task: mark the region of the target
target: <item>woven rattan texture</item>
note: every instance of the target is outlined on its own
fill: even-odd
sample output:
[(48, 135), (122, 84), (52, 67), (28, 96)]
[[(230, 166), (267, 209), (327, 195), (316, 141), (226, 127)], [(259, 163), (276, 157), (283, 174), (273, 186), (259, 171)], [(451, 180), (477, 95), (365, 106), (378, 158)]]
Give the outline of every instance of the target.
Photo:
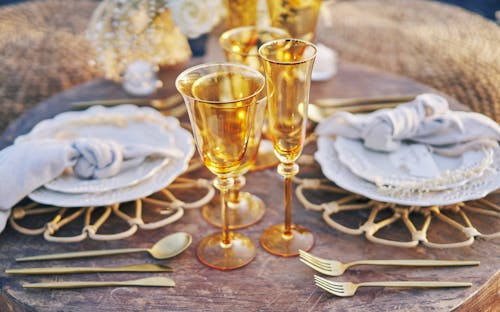
[(343, 59), (366, 64), (410, 77), (417, 81), (424, 83), (455, 98), (472, 109), (500, 121), (500, 27), (494, 23), (458, 7), (430, 1), (418, 0), (356, 0), (352, 1), (333, 1), (328, 4), (328, 9), (323, 17), (329, 19), (322, 22), (318, 40), (335, 48)]
[(97, 70), (89, 65), (88, 61), (92, 55), (92, 50), (82, 35), (87, 25), (91, 15), (98, 2), (87, 0), (46, 0), (44, 1), (33, 1), (0, 7), (0, 133), (4, 130), (8, 123), (39, 102), (50, 96), (63, 90), (98, 76)]

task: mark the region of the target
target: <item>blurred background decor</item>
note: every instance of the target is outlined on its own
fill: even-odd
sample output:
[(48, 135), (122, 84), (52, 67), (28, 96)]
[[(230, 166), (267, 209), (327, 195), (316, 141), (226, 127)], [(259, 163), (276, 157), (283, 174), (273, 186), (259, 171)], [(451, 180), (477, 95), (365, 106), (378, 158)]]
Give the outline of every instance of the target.
[(92, 50), (89, 43), (82, 35), (98, 2), (89, 0), (46, 0), (44, 1), (31, 1), (0, 7), (0, 133), (4, 130), (8, 124), (21, 114), (49, 96), (99, 76), (99, 72), (96, 68), (89, 66), (88, 61), (92, 56)]
[[(479, 14), (458, 7), (436, 1), (418, 0), (352, 0), (348, 1), (334, 0), (324, 2), (328, 13), (326, 22), (324, 14), (318, 25), (318, 41), (338, 50), (340, 59), (366, 64), (408, 77), (431, 86), (457, 99), (471, 108), (500, 121), (500, 37), (499, 26), (492, 20), (500, 6), (498, 1), (451, 0), (441, 1), (461, 5)], [(0, 132), (4, 131), (8, 124), (24, 112), (48, 97), (71, 87), (102, 76), (97, 67), (90, 66), (88, 60), (93, 57), (93, 50), (83, 34), (100, 0), (4, 0), (0, 8)], [(266, 11), (265, 1), (260, 0), (257, 8), (259, 20)], [(174, 21), (182, 36), (189, 38), (190, 33), (183, 33), (181, 23)], [(214, 16), (223, 10), (204, 11)], [(183, 0), (187, 2), (212, 2)], [(194, 39), (203, 38), (203, 34)]]
[[(188, 61), (191, 55), (190, 49), (186, 38), (176, 26), (168, 9), (169, 1), (165, 0), (149, 0), (145, 1), (137, 0), (105, 0), (95, 9), (86, 32), (86, 36), (95, 52), (95, 63), (103, 72), (106, 78), (120, 81), (126, 77), (131, 77), (137, 80), (143, 79), (143, 84), (148, 83), (143, 91), (136, 88), (125, 88), (133, 94), (146, 95), (155, 90), (154, 81), (151, 82), (152, 69), (146, 65), (148, 63), (154, 66), (164, 66), (173, 65)], [(132, 73), (124, 77), (126, 71)], [(171, 2), (185, 2), (182, 0), (177, 0)], [(141, 61), (142, 66), (135, 66)], [(129, 65), (134, 65), (130, 70)], [(124, 81), (126, 86), (128, 81)]]

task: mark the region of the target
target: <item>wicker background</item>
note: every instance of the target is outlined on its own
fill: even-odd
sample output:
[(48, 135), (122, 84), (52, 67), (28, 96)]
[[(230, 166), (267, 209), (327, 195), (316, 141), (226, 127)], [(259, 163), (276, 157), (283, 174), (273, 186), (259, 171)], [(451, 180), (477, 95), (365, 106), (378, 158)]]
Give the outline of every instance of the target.
[[(500, 27), (493, 22), (455, 6), (430, 1), (412, 0), (360, 0), (334, 3), (329, 5), (330, 19), (331, 23), (330, 29), (320, 29), (318, 40), (337, 49), (343, 59), (367, 64), (410, 77), (433, 87), (457, 99), (474, 110), (483, 113), (500, 122)], [(320, 24), (325, 28), (325, 23)]]
[[(343, 59), (366, 64), (407, 76), (431, 86), (456, 98), (473, 109), (500, 121), (500, 29), (497, 25), (477, 15), (456, 7), (435, 2), (420, 0), (360, 0), (329, 3), (331, 26), (321, 23), (318, 40), (337, 49)], [(51, 95), (98, 76), (98, 71), (88, 65), (92, 50), (81, 34), (85, 28), (98, 1), (92, 0), (41, 0), (0, 7), (0, 134), (8, 123), (25, 111)]]
[(0, 133), (4, 130), (8, 123), (25, 111), (51, 95), (98, 76), (97, 70), (88, 65), (92, 50), (85, 39), (81, 35), (86, 27), (93, 11), (98, 2), (87, 0), (48, 0), (44, 1), (33, 1), (0, 7)]

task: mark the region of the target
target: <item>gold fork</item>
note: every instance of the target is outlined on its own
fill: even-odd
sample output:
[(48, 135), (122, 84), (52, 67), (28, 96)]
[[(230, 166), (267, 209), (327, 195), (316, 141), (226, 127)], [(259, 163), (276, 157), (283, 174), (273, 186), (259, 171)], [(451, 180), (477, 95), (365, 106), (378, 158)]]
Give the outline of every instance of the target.
[(480, 261), (466, 261), (444, 260), (422, 260), (418, 259), (412, 260), (363, 260), (346, 263), (344, 263), (334, 260), (328, 260), (313, 255), (302, 250), (299, 250), (300, 257), (300, 261), (315, 270), (323, 274), (331, 276), (341, 276), (349, 267), (357, 265), (373, 265), (396, 266), (419, 266), (423, 267), (446, 266), (460, 266), (479, 265)]
[(451, 282), (429, 281), (399, 281), (377, 282), (352, 283), (350, 282), (334, 282), (316, 275), (314, 277), (316, 286), (336, 296), (345, 297), (353, 296), (359, 287), (373, 286), (407, 288), (437, 288), (460, 287), (468, 287), (472, 286), (472, 283), (464, 282)]

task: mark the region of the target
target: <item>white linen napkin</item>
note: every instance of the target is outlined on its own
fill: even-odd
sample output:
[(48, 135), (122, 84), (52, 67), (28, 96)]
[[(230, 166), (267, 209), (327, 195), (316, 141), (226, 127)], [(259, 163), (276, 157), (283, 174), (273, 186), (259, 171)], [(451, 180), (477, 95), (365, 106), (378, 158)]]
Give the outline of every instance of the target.
[(353, 114), (346, 112), (339, 112), (332, 115), (320, 123), (316, 128), (315, 132), (319, 135), (339, 135), (354, 139), (363, 139), (365, 147), (373, 150), (389, 152), (398, 150), (403, 141), (411, 141), (425, 144), (429, 146), (433, 152), (446, 156), (457, 156), (470, 149), (478, 149), (484, 147), (496, 147), (500, 138), (500, 126), (494, 121), (480, 113), (455, 111), (450, 110), (446, 99), (436, 94), (421, 94), (414, 101), (402, 104), (393, 109), (383, 109), (367, 114)]
[(155, 148), (148, 145), (122, 145), (114, 141), (94, 138), (79, 138), (71, 141), (48, 139), (28, 141), (12, 145), (0, 151), (0, 233), (4, 228), (11, 208), (27, 195), (39, 187), (59, 176), (67, 169), (72, 169), (75, 176), (84, 179), (98, 179), (110, 177), (131, 168), (139, 165), (148, 157), (153, 156), (177, 158), (182, 156), (182, 152), (176, 149)]

